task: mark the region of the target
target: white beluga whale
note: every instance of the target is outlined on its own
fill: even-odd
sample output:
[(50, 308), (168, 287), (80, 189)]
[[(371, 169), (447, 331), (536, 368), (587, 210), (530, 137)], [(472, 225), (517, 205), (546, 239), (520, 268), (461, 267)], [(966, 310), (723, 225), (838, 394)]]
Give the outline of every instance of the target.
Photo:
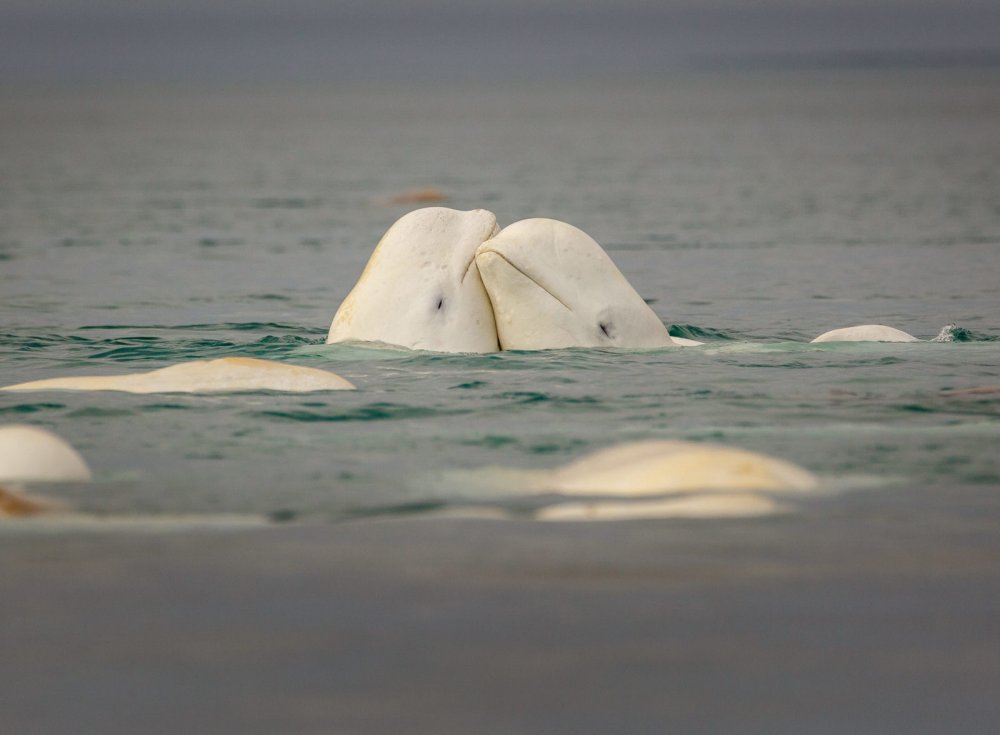
[(883, 325), (869, 324), (836, 329), (826, 332), (813, 339), (810, 343), (837, 342), (917, 342), (919, 339), (901, 330)]
[(711, 518), (760, 516), (782, 511), (786, 507), (773, 496), (802, 494), (815, 489), (819, 483), (810, 472), (787, 461), (738, 448), (681, 441), (652, 440), (631, 443), (600, 450), (555, 470), (545, 483), (548, 490), (572, 496), (604, 496), (600, 499), (579, 500), (553, 504), (536, 512), (538, 521), (606, 521), (652, 518)]
[[(471, 492), (479, 500), (492, 494), (534, 496), (546, 504), (534, 511), (534, 519), (548, 521), (624, 520), (646, 518), (709, 518), (758, 516), (785, 511), (792, 499), (806, 497), (819, 488), (819, 481), (810, 471), (785, 460), (744, 449), (708, 443), (671, 440), (648, 440), (621, 444), (598, 450), (561, 466), (546, 470), (521, 470), (502, 466), (447, 472), (439, 478), (438, 487), (454, 487), (457, 496)], [(551, 495), (564, 496), (553, 502)]]
[(39, 380), (2, 387), (6, 391), (70, 390), (77, 391), (120, 391), (140, 394), (178, 392), (183, 393), (214, 393), (263, 390), (293, 392), (304, 392), (354, 389), (354, 385), (334, 372), (254, 358), (230, 357), (211, 360), (192, 361), (150, 371), (112, 376), (73, 376)]
[(811, 473), (790, 462), (740, 448), (686, 441), (648, 440), (619, 445), (600, 450), (576, 460), (555, 470), (546, 483), (547, 490), (572, 495), (610, 495), (633, 496), (712, 491), (741, 491), (756, 490), (782, 492), (806, 492), (816, 487), (818, 481)]
[(91, 473), (86, 463), (73, 447), (60, 437), (44, 429), (28, 425), (13, 424), (0, 427), (0, 514), (0, 518), (28, 516), (62, 512), (67, 509), (59, 502), (45, 498), (26, 494), (20, 486), (24, 483), (84, 482), (91, 479)]
[(519, 221), (506, 227), (479, 247), (476, 253), (476, 263), (492, 305), (500, 347), (505, 350), (529, 350), (574, 347), (619, 347), (652, 348), (678, 344), (698, 344), (689, 340), (673, 340), (663, 323), (633, 288), (598, 243), (576, 227), (556, 220), (539, 218)]
[(350, 341), (378, 342), (413, 349), (447, 352), (495, 352), (499, 349), (493, 311), (475, 263), (475, 250), (498, 231), (495, 215), (487, 210), (460, 211), (441, 207), (417, 209), (405, 215), (389, 228), (373, 252), (359, 280), (337, 310), (328, 333), (327, 343)]
[(65, 482), (86, 481), (91, 478), (91, 473), (85, 462), (72, 446), (54, 433), (38, 427), (20, 424), (0, 425), (0, 481), (13, 483), (30, 482)]

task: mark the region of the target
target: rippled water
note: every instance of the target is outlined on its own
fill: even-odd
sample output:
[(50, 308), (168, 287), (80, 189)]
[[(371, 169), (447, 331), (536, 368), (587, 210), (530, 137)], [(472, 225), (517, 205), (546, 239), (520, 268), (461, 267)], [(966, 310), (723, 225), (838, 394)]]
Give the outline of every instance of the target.
[[(60, 375), (129, 372), (205, 357), (248, 355), (331, 369), (357, 384), (359, 391), (298, 395), (259, 393), (208, 396), (71, 393), (0, 394), (0, 421), (44, 425), (71, 441), (93, 467), (97, 482), (58, 489), (73, 504), (92, 513), (264, 513), (276, 518), (326, 519), (458, 502), (521, 503), (517, 486), (456, 480), (456, 471), (495, 467), (547, 468), (615, 442), (651, 438), (709, 439), (797, 461), (837, 490), (1000, 483), (1000, 394), (953, 397), (946, 391), (1000, 383), (1000, 74), (969, 72), (695, 75), (630, 86), (507, 89), (7, 91), (0, 115), (0, 375), (4, 384)], [(323, 344), (328, 323), (382, 233), (406, 208), (381, 203), (401, 190), (432, 184), (447, 192), (449, 207), (492, 209), (502, 224), (534, 215), (569, 220), (596, 238), (675, 334), (706, 340), (705, 348), (646, 351), (569, 350), (485, 355), (445, 355)], [(828, 328), (873, 322), (889, 324), (930, 340), (948, 323), (958, 324), (955, 341), (906, 344), (806, 344)]]

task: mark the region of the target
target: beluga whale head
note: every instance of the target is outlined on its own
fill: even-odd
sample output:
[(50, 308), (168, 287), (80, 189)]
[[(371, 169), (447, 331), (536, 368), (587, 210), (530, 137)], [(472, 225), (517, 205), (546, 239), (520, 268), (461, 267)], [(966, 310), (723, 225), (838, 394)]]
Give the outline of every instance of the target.
[(560, 221), (539, 218), (520, 221), (510, 225), (482, 244), (476, 252), (476, 263), (492, 305), (500, 347), (505, 350), (525, 350), (576, 347), (606, 347), (649, 348), (676, 344), (659, 318), (634, 289), (597, 242), (576, 227)]
[(417, 209), (405, 215), (390, 227), (373, 252), (359, 280), (336, 311), (326, 342), (361, 341), (378, 342), (414, 349), (448, 352), (496, 352), (499, 348), (492, 309), (475, 263), (475, 250), (498, 231), (495, 215), (486, 210), (459, 211), (441, 207)]

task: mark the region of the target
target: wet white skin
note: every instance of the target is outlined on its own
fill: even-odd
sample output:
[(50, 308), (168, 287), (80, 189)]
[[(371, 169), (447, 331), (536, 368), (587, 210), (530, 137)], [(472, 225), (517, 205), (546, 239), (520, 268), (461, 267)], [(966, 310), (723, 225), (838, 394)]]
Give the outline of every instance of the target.
[(10, 391), (62, 390), (89, 391), (108, 390), (143, 394), (172, 392), (189, 393), (212, 393), (263, 390), (291, 392), (305, 392), (331, 390), (349, 390), (355, 388), (350, 382), (333, 372), (254, 358), (234, 357), (183, 363), (152, 371), (112, 376), (81, 376), (47, 379), (7, 386), (0, 389)]
[(474, 260), (476, 249), (498, 231), (495, 215), (487, 210), (459, 211), (441, 207), (431, 207), (413, 211), (399, 219), (385, 234), (372, 254), (361, 276), (334, 316), (327, 339), (328, 343), (351, 341), (379, 342), (414, 349), (448, 352), (496, 352), (499, 348), (492, 309)]
[(812, 340), (811, 343), (834, 342), (860, 342), (864, 341), (887, 342), (914, 342), (919, 340), (915, 337), (898, 329), (883, 325), (870, 324), (836, 329), (824, 333)]
[(0, 427), (0, 481), (5, 483), (56, 482), (72, 482), (90, 480), (90, 471), (82, 458), (65, 440), (46, 430), (29, 425), (13, 424)]
[(575, 347), (658, 347), (676, 344), (661, 321), (629, 283), (601, 247), (585, 233), (569, 224), (551, 219), (530, 219), (514, 223), (480, 246), (476, 254), (476, 263), (492, 304), (500, 346), (504, 350), (524, 350)]

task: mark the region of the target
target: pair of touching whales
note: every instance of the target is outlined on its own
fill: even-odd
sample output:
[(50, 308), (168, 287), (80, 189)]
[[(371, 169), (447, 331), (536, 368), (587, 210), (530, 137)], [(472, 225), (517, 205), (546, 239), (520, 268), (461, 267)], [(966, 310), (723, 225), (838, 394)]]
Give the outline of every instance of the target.
[[(397, 221), (383, 236), (358, 281), (333, 318), (326, 342), (379, 342), (411, 349), (474, 353), (578, 347), (656, 348), (674, 345), (691, 346), (701, 342), (672, 336), (658, 317), (627, 280), (599, 244), (578, 228), (557, 220), (537, 218), (519, 221), (500, 230), (494, 214), (486, 210), (460, 211), (439, 207), (414, 210)], [(812, 342), (857, 341), (909, 342), (917, 339), (895, 328), (879, 325), (862, 325), (829, 331)]]
[(395, 223), (378, 244), (360, 278), (334, 316), (326, 342), (380, 342), (412, 349), (476, 353), (573, 347), (662, 347), (691, 341), (672, 338), (663, 324), (593, 238), (569, 224), (549, 219), (525, 219), (500, 230), (494, 214), (486, 210), (459, 211), (435, 206), (410, 212)]

